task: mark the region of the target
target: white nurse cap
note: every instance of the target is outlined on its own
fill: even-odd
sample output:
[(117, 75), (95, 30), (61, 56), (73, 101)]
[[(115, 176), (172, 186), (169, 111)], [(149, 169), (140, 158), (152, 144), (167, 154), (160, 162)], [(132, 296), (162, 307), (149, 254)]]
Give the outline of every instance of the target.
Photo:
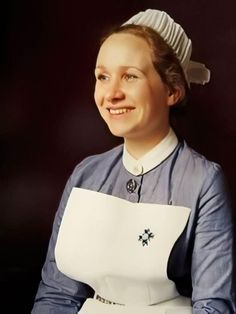
[(204, 64), (196, 62), (190, 60), (192, 49), (192, 43), (181, 26), (172, 19), (166, 12), (153, 9), (147, 9), (146, 11), (142, 11), (132, 17), (127, 21), (123, 24), (131, 24), (142, 25), (150, 27), (157, 31), (160, 35), (173, 50), (176, 54), (181, 64), (185, 74), (186, 79), (189, 85), (191, 83), (204, 84), (209, 82), (210, 78), (210, 70), (206, 68)]

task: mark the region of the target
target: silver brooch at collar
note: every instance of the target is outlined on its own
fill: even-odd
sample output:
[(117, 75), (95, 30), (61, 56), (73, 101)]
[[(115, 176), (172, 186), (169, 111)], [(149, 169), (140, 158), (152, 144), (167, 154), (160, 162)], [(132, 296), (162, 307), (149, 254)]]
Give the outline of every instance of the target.
[(143, 242), (142, 243), (143, 246), (148, 245), (148, 241), (149, 243), (151, 239), (154, 238), (154, 234), (149, 230), (151, 229), (144, 229), (144, 231), (141, 236), (140, 234), (138, 240)]

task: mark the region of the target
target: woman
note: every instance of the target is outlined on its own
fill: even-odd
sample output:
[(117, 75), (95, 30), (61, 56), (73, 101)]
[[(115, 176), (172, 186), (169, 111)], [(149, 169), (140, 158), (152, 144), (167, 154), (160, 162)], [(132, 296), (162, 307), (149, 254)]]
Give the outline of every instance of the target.
[(114, 135), (124, 138), (124, 144), (102, 154), (86, 158), (76, 167), (65, 188), (55, 219), (47, 256), (42, 272), (42, 276), (32, 313), (36, 314), (59, 313), (105, 314), (124, 313), (148, 314), (186, 313), (233, 313), (232, 278), (232, 226), (230, 205), (220, 166), (195, 152), (183, 141), (179, 141), (171, 127), (169, 116), (172, 109), (185, 103), (190, 82), (204, 83), (209, 80), (209, 71), (201, 64), (190, 61), (191, 43), (182, 28), (165, 13), (157, 10), (147, 10), (136, 15), (124, 25), (116, 29), (103, 39), (97, 58), (95, 73), (96, 80), (95, 101), (101, 115)]

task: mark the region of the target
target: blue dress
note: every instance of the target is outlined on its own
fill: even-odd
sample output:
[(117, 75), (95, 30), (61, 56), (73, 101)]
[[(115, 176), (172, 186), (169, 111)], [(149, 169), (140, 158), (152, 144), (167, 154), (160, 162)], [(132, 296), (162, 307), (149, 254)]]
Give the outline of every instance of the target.
[[(42, 279), (39, 285), (32, 314), (75, 314), (80, 311), (86, 299), (94, 297), (94, 290), (88, 283), (76, 280), (59, 271), (55, 259), (55, 250), (58, 234), (65, 209), (72, 190), (76, 187), (109, 195), (134, 203), (168, 205), (189, 208), (190, 212), (187, 223), (183, 231), (174, 244), (167, 262), (167, 275), (169, 280), (173, 282), (179, 295), (192, 299), (192, 310), (193, 314), (216, 313), (228, 314), (234, 313), (233, 276), (233, 255), (232, 251), (233, 243), (232, 211), (223, 173), (219, 165), (210, 161), (190, 148), (185, 142), (176, 142), (174, 134), (169, 134), (169, 138), (158, 146), (148, 157), (136, 163), (122, 145), (102, 154), (91, 156), (83, 160), (74, 170), (65, 187), (55, 218), (47, 255), (42, 271)], [(147, 234), (141, 234), (140, 242), (148, 238)]]

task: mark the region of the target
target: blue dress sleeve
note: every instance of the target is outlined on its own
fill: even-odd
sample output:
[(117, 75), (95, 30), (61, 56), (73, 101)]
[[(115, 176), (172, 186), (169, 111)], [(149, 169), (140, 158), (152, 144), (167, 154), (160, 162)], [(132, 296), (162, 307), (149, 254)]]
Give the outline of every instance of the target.
[(229, 196), (227, 190), (223, 173), (219, 165), (213, 164), (209, 171), (201, 192), (198, 209), (199, 209), (195, 237), (193, 254), (192, 259), (192, 277), (193, 293), (192, 297), (194, 314), (205, 314), (209, 313), (222, 314), (227, 314), (236, 313), (235, 309), (233, 293), (233, 229), (232, 208)]
[(54, 219), (53, 227), (46, 258), (42, 271), (42, 276), (35, 299), (34, 305), (31, 314), (75, 314), (79, 311), (87, 297), (93, 296), (93, 292), (92, 288), (85, 284), (71, 279), (60, 272), (57, 267), (55, 260), (54, 251), (58, 233), (65, 207), (71, 191), (76, 184), (76, 176), (75, 171), (69, 179), (64, 190), (59, 206)]

